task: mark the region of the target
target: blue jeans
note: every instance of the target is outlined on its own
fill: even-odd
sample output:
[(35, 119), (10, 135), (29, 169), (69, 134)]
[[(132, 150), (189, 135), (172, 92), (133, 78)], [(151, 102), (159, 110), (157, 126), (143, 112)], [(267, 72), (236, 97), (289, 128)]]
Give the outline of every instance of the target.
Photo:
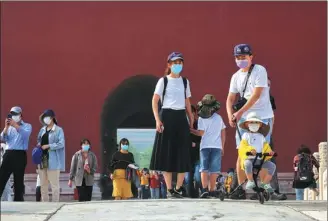
[[(241, 136), (242, 137), (245, 132), (247, 132), (247, 131), (239, 127), (239, 123), (240, 124), (246, 120), (247, 119), (241, 118), (243, 119), (240, 119), (237, 125), (240, 133), (240, 137), (239, 137), (238, 131), (236, 129), (236, 133), (235, 138), (236, 138), (236, 142), (237, 150), (239, 145), (241, 141), (241, 139), (240, 138)], [(266, 137), (265, 137), (267, 142), (270, 144), (271, 137), (272, 133), (272, 127), (273, 119), (271, 118), (267, 118), (269, 119), (262, 119), (262, 120), (265, 124), (270, 126), (270, 130)]]
[(151, 199), (159, 199), (160, 193), (160, 188), (151, 188)]
[[(200, 169), (200, 162), (196, 162), (198, 163), (195, 163), (193, 168), (194, 172), (194, 176), (193, 178), (196, 183), (200, 183), (201, 182)], [(185, 173), (185, 184), (188, 184), (189, 182), (190, 177), (191, 173), (190, 172), (186, 172), (188, 173)]]
[(167, 194), (166, 185), (162, 183), (161, 184), (160, 190), (161, 194), (161, 198), (165, 199), (166, 197), (167, 199)]
[(200, 150), (200, 172), (215, 173), (220, 173), (221, 171), (221, 149), (217, 148), (205, 148)]
[(296, 200), (304, 200), (304, 189), (295, 189), (296, 196)]

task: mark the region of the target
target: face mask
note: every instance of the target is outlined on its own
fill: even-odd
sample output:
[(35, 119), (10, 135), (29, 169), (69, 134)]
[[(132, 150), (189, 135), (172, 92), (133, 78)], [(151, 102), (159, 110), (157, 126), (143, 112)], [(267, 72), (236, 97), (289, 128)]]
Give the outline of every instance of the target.
[(21, 120), (21, 116), (19, 115), (15, 116), (12, 116), (12, 120), (16, 122), (17, 123)]
[(90, 147), (90, 145), (83, 145), (82, 147), (82, 151), (86, 152), (89, 151)]
[(236, 63), (239, 68), (246, 68), (248, 65), (248, 60), (236, 60)]
[(124, 150), (128, 150), (129, 146), (127, 145), (121, 145), (121, 149)]
[(46, 125), (49, 125), (51, 122), (51, 118), (49, 117), (45, 117), (43, 120)]
[(248, 125), (250, 131), (253, 132), (257, 132), (259, 130), (260, 126), (260, 124), (253, 123)]
[(229, 173), (228, 176), (233, 176), (233, 173)]
[(171, 71), (172, 73), (177, 75), (181, 73), (179, 72), (181, 72), (183, 68), (182, 64), (173, 64), (171, 67)]

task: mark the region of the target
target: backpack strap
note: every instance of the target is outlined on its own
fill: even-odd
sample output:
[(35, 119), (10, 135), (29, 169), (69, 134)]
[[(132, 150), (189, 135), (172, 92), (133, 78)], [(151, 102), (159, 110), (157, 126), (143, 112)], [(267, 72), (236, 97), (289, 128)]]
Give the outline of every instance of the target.
[[(162, 105), (164, 104), (164, 100), (166, 92), (167, 84), (168, 84), (168, 80), (166, 76), (164, 78), (163, 76), (164, 86), (162, 96), (162, 102), (161, 100)], [(187, 78), (183, 77), (183, 81), (185, 92), (184, 90), (185, 98), (185, 99), (187, 98), (186, 94), (187, 86)]]
[(166, 76), (164, 78), (163, 76), (164, 84), (164, 85), (162, 97), (162, 101), (161, 102), (163, 107), (165, 95), (168, 82), (168, 80)]
[(183, 78), (183, 82), (185, 91), (184, 90), (185, 98), (186, 99), (187, 98), (186, 94), (187, 86), (187, 80), (184, 76)]

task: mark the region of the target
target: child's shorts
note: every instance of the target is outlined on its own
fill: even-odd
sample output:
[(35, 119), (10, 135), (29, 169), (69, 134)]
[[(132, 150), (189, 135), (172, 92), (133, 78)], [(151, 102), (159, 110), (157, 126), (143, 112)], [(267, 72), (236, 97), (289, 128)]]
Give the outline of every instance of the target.
[(220, 173), (221, 171), (221, 149), (217, 148), (205, 148), (200, 150), (200, 172), (216, 173)]

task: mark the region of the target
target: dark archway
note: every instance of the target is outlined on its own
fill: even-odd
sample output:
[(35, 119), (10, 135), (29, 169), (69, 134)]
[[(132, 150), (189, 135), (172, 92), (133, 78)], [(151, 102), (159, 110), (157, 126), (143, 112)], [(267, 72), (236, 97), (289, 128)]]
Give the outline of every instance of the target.
[(102, 194), (102, 199), (111, 199), (112, 186), (111, 183), (106, 176), (108, 173), (108, 167), (112, 155), (117, 149), (117, 128), (121, 127), (128, 128), (154, 128), (155, 122), (152, 112), (151, 102), (155, 86), (158, 80), (158, 77), (150, 75), (137, 75), (123, 81), (109, 94), (105, 100), (101, 116), (101, 129), (102, 171), (100, 186)]

